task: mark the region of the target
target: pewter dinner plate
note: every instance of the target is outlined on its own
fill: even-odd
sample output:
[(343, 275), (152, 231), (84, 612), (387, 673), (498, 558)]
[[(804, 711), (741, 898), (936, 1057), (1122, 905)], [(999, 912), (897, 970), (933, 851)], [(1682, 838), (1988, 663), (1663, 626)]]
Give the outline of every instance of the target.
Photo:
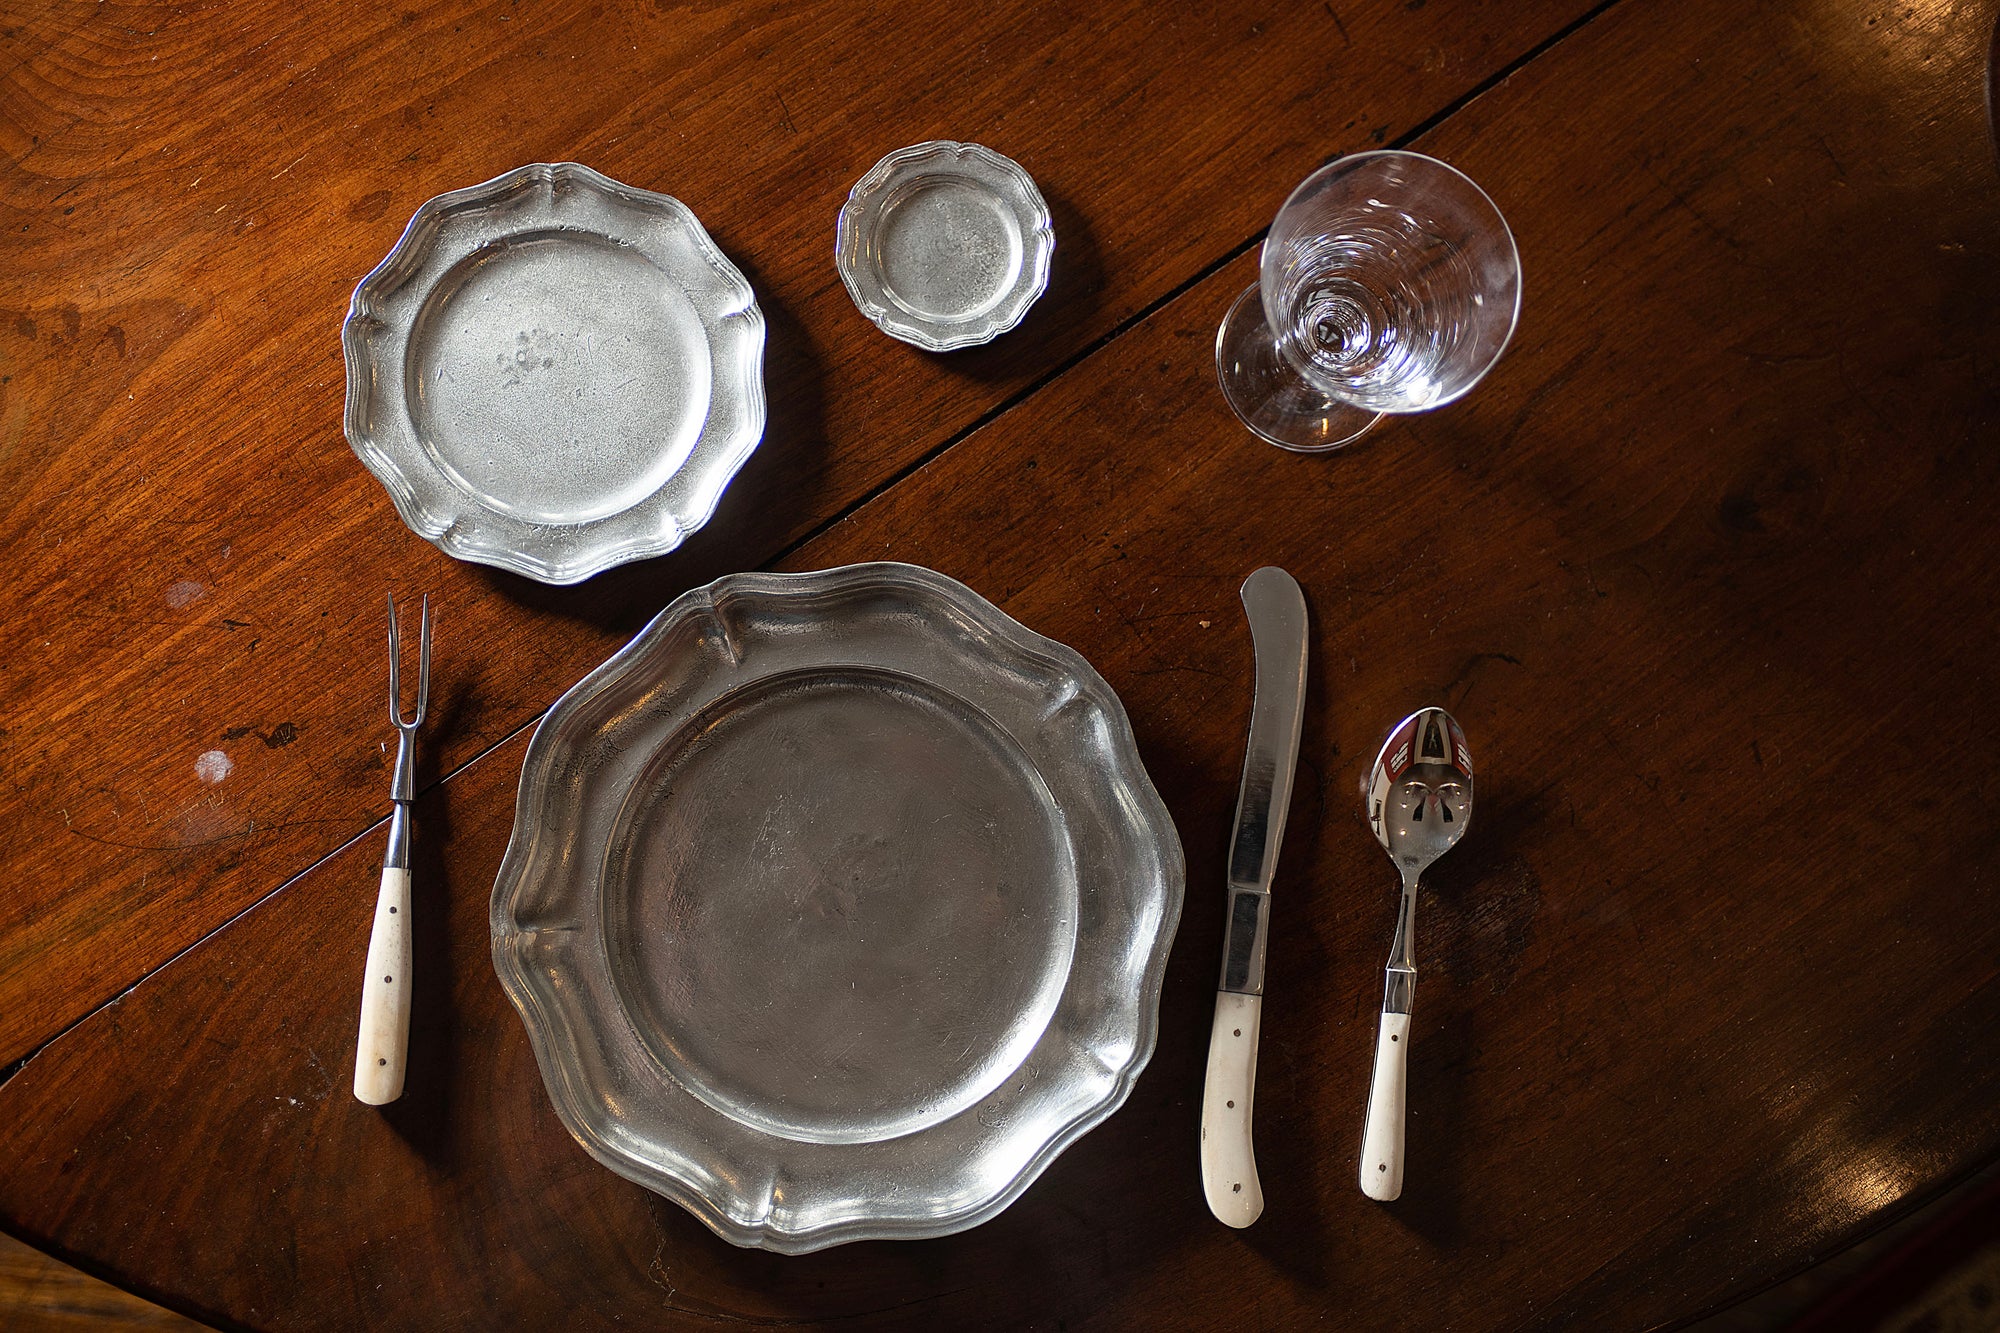
[(536, 164), (424, 203), (389, 256), (357, 286), (342, 336), (347, 364), (346, 434), (356, 454), (386, 488), (407, 525), (458, 558), (493, 564), (553, 584), (573, 583), (617, 564), (671, 551), (713, 514), (725, 486), (759, 442), (765, 418), (761, 365), (765, 325), (749, 285), (683, 204), (667, 196), (625, 186), (577, 163)]
[(1010, 159), (977, 144), (933, 141), (895, 151), (882, 159), (853, 188), (836, 221), (836, 265), (853, 301), (866, 317), (891, 336), (938, 353), (984, 343), (1016, 326), (1047, 286), (1054, 234), (1048, 207), (1028, 173)]
[(1030, 632), (956, 581), (912, 565), (866, 564), (807, 574), (737, 574), (686, 594), (552, 708), (528, 748), (513, 835), (491, 901), (495, 969), (523, 1018), (557, 1112), (582, 1146), (609, 1168), (682, 1204), (730, 1242), (792, 1253), (863, 1238), (935, 1237), (981, 1223), (1012, 1202), (1060, 1151), (1119, 1107), (1153, 1049), (1160, 982), (1183, 891), (1182, 850), (1169, 817), (1143, 770), (1120, 701), (1076, 652)]

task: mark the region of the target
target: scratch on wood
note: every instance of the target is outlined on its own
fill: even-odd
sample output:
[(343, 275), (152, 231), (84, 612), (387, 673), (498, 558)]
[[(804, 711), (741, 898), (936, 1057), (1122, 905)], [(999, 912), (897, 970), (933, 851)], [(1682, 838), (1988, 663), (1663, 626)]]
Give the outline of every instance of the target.
[(322, 1101), (333, 1092), (335, 1084), (332, 1078), (321, 1062), (315, 1049), (308, 1045), (307, 1050), (309, 1066), (319, 1074), (323, 1087), (316, 1098)]

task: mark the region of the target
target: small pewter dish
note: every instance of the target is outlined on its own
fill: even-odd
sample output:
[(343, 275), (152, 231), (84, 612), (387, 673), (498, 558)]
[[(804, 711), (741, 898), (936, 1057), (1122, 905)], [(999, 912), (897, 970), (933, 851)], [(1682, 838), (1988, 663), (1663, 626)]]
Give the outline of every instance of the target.
[(534, 164), (424, 203), (388, 257), (357, 286), (342, 334), (347, 367), (346, 435), (361, 462), (385, 485), (406, 525), (457, 558), (496, 565), (551, 584), (575, 583), (616, 564), (670, 552), (713, 514), (725, 486), (757, 446), (766, 420), (761, 361), (766, 329), (751, 288), (684, 205), (671, 197), (625, 186), (577, 163)]
[(556, 1112), (583, 1148), (608, 1168), (681, 1204), (729, 1242), (794, 1254), (860, 1238), (934, 1238), (986, 1221), (1019, 1196), (1062, 1150), (1120, 1106), (1154, 1049), (1161, 981), (1183, 897), (1184, 858), (1172, 821), (1144, 771), (1120, 700), (1077, 652), (1025, 629), (960, 583), (918, 566), (878, 562), (801, 574), (734, 574), (688, 592), (556, 703), (537, 729), (524, 760), (514, 831), (491, 897), (492, 962), (523, 1020)]
[(1047, 206), (1029, 175), (1015, 162), (980, 145), (934, 140), (888, 154), (855, 185), (837, 220), (836, 265), (860, 312), (891, 336), (937, 353), (982, 344), (1015, 327), (1047, 286), (1055, 233)]

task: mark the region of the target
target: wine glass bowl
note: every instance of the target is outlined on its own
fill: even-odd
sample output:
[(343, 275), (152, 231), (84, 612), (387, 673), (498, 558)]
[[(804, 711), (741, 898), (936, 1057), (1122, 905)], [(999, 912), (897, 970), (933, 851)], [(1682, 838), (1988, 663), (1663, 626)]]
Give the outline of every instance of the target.
[(1218, 372), (1226, 398), (1245, 424), (1268, 442), (1307, 453), (1337, 448), (1364, 433), (1382, 414), (1423, 412), (1454, 401), (1475, 386), (1504, 351), (1518, 317), (1521, 281), (1518, 254), (1511, 232), (1493, 201), (1460, 171), (1422, 154), (1388, 150), (1343, 157), (1307, 178), (1279, 210), (1262, 249), (1259, 282), (1236, 300), (1217, 335)]

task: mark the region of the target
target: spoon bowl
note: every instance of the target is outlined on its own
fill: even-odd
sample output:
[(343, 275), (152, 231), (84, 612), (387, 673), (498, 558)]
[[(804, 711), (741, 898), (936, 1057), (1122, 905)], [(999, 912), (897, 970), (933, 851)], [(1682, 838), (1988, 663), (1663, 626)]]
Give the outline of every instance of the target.
[(1456, 721), (1441, 708), (1426, 708), (1401, 721), (1389, 734), (1365, 782), (1364, 793), (1371, 829), (1401, 870), (1419, 875), (1461, 839), (1470, 823), (1474, 792), (1473, 764), (1469, 748)]

